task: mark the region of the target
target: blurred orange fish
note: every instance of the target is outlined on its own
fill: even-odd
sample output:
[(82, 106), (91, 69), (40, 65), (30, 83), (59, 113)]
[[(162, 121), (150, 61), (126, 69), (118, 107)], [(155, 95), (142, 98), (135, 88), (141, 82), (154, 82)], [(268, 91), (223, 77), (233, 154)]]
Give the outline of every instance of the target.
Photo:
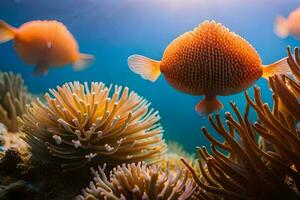
[(81, 70), (87, 67), (93, 59), (93, 55), (81, 54), (79, 51), (78, 45), (72, 34), (67, 29), (63, 24), (57, 21), (35, 21), (27, 22), (17, 29), (0, 20), (0, 43), (6, 42), (10, 40), (14, 40), (14, 48), (20, 58), (26, 63), (35, 65), (34, 74), (38, 75), (43, 74), (47, 74), (49, 67), (61, 67), (68, 64), (72, 64), (74, 70)]
[(139, 55), (133, 55), (128, 58), (128, 64), (131, 70), (146, 79), (154, 82), (159, 76), (162, 73), (168, 82), (176, 89), (183, 92), (194, 95), (205, 95), (205, 98), (197, 104), (195, 108), (200, 114), (205, 115), (217, 111), (223, 107), (222, 103), (215, 97), (219, 95), (223, 96), (241, 92), (248, 88), (257, 80), (261, 77), (267, 78), (277, 73), (286, 73), (290, 71), (285, 58), (273, 64), (267, 66), (263, 66), (260, 58), (256, 51), (245, 39), (230, 31), (221, 24), (213, 21), (206, 21), (193, 30), (182, 35), (171, 42), (165, 51), (162, 60), (158, 61)]
[(275, 21), (274, 31), (278, 37), (283, 38), (285, 38), (289, 35), (291, 35), (298, 39), (300, 39), (300, 7), (291, 12), (287, 18), (281, 17), (283, 16), (278, 16)]

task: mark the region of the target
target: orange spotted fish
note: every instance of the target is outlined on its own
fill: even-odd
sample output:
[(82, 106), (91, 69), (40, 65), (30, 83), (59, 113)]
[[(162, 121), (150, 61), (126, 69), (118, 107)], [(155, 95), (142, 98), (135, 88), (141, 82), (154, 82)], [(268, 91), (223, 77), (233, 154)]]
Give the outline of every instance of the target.
[(180, 91), (194, 95), (204, 95), (205, 97), (196, 105), (195, 109), (202, 115), (206, 115), (217, 111), (223, 107), (222, 103), (215, 97), (219, 95), (224, 96), (234, 94), (245, 90), (261, 77), (267, 78), (277, 73), (286, 73), (290, 71), (285, 58), (267, 66), (262, 65), (260, 57), (254, 48), (244, 39), (219, 23), (212, 21), (206, 21), (191, 31), (183, 34), (171, 42), (165, 51), (162, 60), (158, 61), (139, 55), (133, 55), (128, 58), (128, 64), (131, 70), (146, 79), (154, 82), (159, 76), (162, 73), (171, 86)]
[(73, 64), (73, 70), (81, 70), (88, 66), (89, 63), (93, 60), (93, 56), (85, 54), (81, 54), (79, 51), (78, 45), (72, 34), (67, 29), (63, 24), (57, 21), (35, 21), (27, 22), (17, 29), (0, 20), (0, 43), (6, 42), (10, 40), (14, 40), (14, 48), (20, 58), (26, 63), (35, 65), (34, 74), (38, 75), (47, 73), (50, 67), (61, 67), (68, 64)]

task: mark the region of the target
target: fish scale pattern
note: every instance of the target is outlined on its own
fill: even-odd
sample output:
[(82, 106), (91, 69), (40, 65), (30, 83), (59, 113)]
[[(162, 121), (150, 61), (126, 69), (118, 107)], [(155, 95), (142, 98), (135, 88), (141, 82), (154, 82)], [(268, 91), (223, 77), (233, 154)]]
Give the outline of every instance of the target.
[(257, 79), (261, 77), (263, 72), (261, 60), (257, 52), (248, 42), (219, 23), (212, 21), (208, 21), (203, 23), (193, 30), (182, 35), (176, 39), (169, 45), (164, 54), (161, 65), (161, 71), (172, 86), (181, 91), (196, 95), (211, 94), (213, 90), (214, 95), (227, 95), (239, 92), (245, 89), (254, 83)]

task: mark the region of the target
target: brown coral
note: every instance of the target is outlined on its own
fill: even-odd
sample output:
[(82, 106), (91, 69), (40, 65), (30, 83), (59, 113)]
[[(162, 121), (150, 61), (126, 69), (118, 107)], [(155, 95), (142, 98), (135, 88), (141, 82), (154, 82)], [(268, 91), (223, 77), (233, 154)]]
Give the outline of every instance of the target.
[(15, 74), (11, 72), (7, 73), (8, 72), (0, 72), (0, 122), (4, 124), (7, 128), (9, 132), (16, 132), (20, 129), (17, 123), (17, 117), (23, 114), (25, 109), (25, 105), (32, 100), (32, 96), (27, 92), (27, 88), (25, 87), (24, 82), (20, 74)]
[[(273, 97), (274, 101), (273, 112), (271, 112), (267, 104), (263, 104), (258, 89), (255, 90), (255, 96), (256, 102), (252, 101), (248, 96), (246, 96), (249, 103), (255, 110), (258, 114), (260, 123), (253, 124), (255, 129), (261, 136), (265, 140), (272, 144), (271, 148), (282, 161), (296, 168), (298, 173), (300, 169), (300, 144), (299, 131), (297, 128), (297, 123), (299, 123), (300, 117), (300, 112), (298, 100), (300, 92), (300, 86), (299, 82), (286, 75), (282, 75), (278, 76), (270, 77), (270, 85), (273, 91)], [(295, 57), (292, 56), (290, 48), (288, 48), (288, 58), (287, 60), (296, 78), (300, 78), (298, 73), (300, 68), (299, 48), (295, 48)]]
[[(211, 115), (210, 121), (216, 132), (224, 138), (227, 144), (222, 143), (213, 138), (206, 128), (201, 129), (205, 136), (209, 139), (212, 144), (211, 154), (203, 147), (199, 149), (199, 154), (207, 166), (206, 171), (200, 161), (200, 167), (204, 181), (200, 180), (192, 168), (183, 160), (187, 167), (191, 170), (198, 185), (205, 190), (199, 194), (199, 199), (210, 199), (214, 197), (222, 197), (225, 199), (274, 199), (279, 198), (296, 199), (300, 198), (297, 190), (288, 184), (287, 180), (298, 181), (300, 177), (298, 173), (294, 171), (273, 152), (265, 152), (260, 149), (256, 141), (256, 133), (248, 118), (249, 106), (247, 106), (246, 113), (243, 118), (235, 104), (231, 103), (237, 118), (236, 120), (230, 113), (226, 112), (226, 123), (228, 130), (225, 128), (225, 124), (223, 124), (219, 115), (216, 115), (215, 120)], [(226, 156), (229, 152), (230, 156)], [(227, 153), (222, 153), (223, 150)]]
[(109, 199), (116, 200), (123, 199), (121, 200), (142, 199), (159, 199), (164, 200), (177, 199), (181, 200), (188, 199), (193, 193), (195, 189), (195, 185), (188, 177), (188, 171), (184, 172), (180, 169), (163, 171), (156, 165), (149, 166), (144, 163), (139, 162), (138, 164), (130, 164), (119, 166), (111, 171), (110, 179), (108, 179), (104, 172), (105, 164), (103, 168), (98, 167), (99, 171), (92, 169), (92, 173), (94, 176), (94, 181), (90, 182), (90, 187), (83, 190), (81, 195), (77, 196), (77, 200), (92, 200)]
[[(219, 114), (214, 117), (210, 116), (210, 122), (217, 133), (224, 138), (225, 142), (218, 142), (205, 127), (202, 130), (207, 139), (212, 143), (210, 154), (205, 147), (199, 148), (199, 155), (203, 160), (205, 165), (200, 161), (200, 167), (204, 180), (199, 178), (194, 169), (183, 158), (182, 160), (192, 173), (195, 180), (201, 189), (198, 194), (199, 199), (293, 199), (300, 199), (300, 177), (300, 148), (300, 144), (299, 131), (296, 126), (300, 118), (300, 109), (297, 97), (299, 96), (300, 86), (299, 82), (285, 75), (278, 75), (270, 78), (270, 85), (273, 91), (274, 104), (272, 111), (268, 104), (262, 102), (259, 88), (255, 86), (253, 101), (246, 92), (247, 106), (243, 117), (235, 104), (231, 103), (233, 109), (236, 116), (235, 118), (228, 111), (225, 116), (227, 123), (223, 123)], [(289, 50), (288, 62), (296, 77), (300, 78), (300, 61), (298, 48), (296, 48), (294, 58)], [(258, 121), (253, 124), (249, 121), (248, 117), (250, 106), (254, 109), (258, 116)]]
[[(260, 134), (262, 138), (272, 144), (271, 148), (283, 161), (294, 168), (299, 172), (300, 168), (300, 144), (299, 131), (296, 124), (299, 123), (300, 117), (300, 113), (298, 100), (300, 92), (300, 83), (287, 75), (281, 75), (279, 76), (270, 77), (270, 85), (273, 91), (274, 102), (273, 111), (272, 113), (267, 105), (261, 103), (259, 92), (257, 90), (255, 94), (256, 98), (259, 103), (255, 103), (248, 98), (248, 102), (252, 105), (258, 114), (260, 123), (256, 123), (254, 127)], [(289, 46), (288, 49), (288, 58), (287, 60), (295, 77), (299, 80), (300, 65), (299, 48), (295, 48), (295, 56), (293, 56)]]
[(47, 103), (43, 103), (38, 99), (29, 105), (21, 120), (22, 124), (22, 130), (25, 134), (25, 140), (31, 148), (33, 159), (51, 164), (62, 164), (62, 167), (67, 170), (74, 170), (82, 167), (91, 162), (99, 164), (107, 163), (113, 165), (143, 161), (150, 163), (154, 163), (159, 161), (166, 150), (166, 145), (162, 137), (162, 128), (158, 122), (160, 118), (157, 111), (149, 108), (149, 103), (143, 98), (139, 96), (134, 92), (129, 93), (129, 89), (125, 87), (122, 93), (122, 87), (116, 85), (110, 99), (111, 87), (107, 87), (102, 83), (93, 82), (90, 88), (86, 82), (84, 85), (77, 82), (64, 84), (62, 87), (57, 87), (57, 90), (50, 89), (51, 97), (48, 93), (44, 96)]

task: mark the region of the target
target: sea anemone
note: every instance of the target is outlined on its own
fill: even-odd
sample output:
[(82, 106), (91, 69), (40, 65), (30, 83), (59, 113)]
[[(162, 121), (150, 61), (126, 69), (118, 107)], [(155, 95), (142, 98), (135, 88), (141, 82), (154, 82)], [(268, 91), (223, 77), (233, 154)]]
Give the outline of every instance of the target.
[(94, 179), (95, 180), (90, 182), (90, 186), (82, 191), (82, 195), (77, 196), (77, 200), (92, 200), (109, 199), (116, 200), (123, 199), (121, 200), (129, 199), (127, 200), (136, 199), (159, 199), (163, 200), (176, 199), (182, 200), (187, 199), (191, 196), (196, 188), (194, 183), (188, 178), (188, 171), (183, 171), (179, 169), (175, 170), (168, 170), (164, 171), (157, 165), (148, 166), (147, 164), (140, 162), (136, 164), (124, 164), (113, 169), (110, 173), (110, 179), (108, 179), (104, 172), (105, 168), (98, 167), (98, 171), (91, 169)]
[(90, 88), (86, 82), (84, 85), (77, 82), (64, 84), (62, 87), (57, 87), (57, 90), (51, 89), (49, 90), (53, 97), (46, 92), (45, 97), (46, 103), (42, 103), (38, 98), (27, 107), (26, 111), (21, 120), (22, 126), (22, 130), (25, 134), (24, 138), (31, 148), (33, 159), (37, 161), (52, 164), (59, 164), (66, 170), (74, 170), (82, 167), (91, 162), (99, 164), (106, 163), (113, 166), (124, 163), (130, 163), (142, 161), (149, 163), (155, 163), (161, 160), (166, 150), (166, 145), (162, 137), (163, 130), (159, 123), (160, 118), (157, 111), (149, 108), (150, 104), (142, 97), (133, 92), (129, 93), (129, 89), (125, 87), (122, 92), (122, 86), (116, 86), (110, 98), (111, 86), (107, 87), (102, 83), (92, 82)]
[(27, 92), (27, 88), (25, 87), (24, 82), (20, 74), (15, 74), (11, 72), (7, 73), (8, 72), (0, 72), (0, 122), (4, 124), (7, 128), (9, 132), (18, 132), (19, 128), (17, 121), (17, 117), (22, 115), (25, 109), (25, 105), (32, 100), (32, 96)]

